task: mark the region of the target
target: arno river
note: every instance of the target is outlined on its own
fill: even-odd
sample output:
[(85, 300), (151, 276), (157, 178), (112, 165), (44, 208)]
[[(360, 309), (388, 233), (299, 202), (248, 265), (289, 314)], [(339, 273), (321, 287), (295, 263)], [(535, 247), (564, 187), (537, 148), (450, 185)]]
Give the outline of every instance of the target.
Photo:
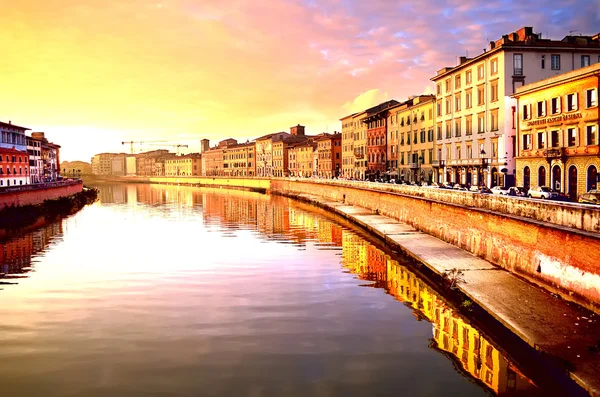
[(438, 287), (430, 287), (401, 257), (393, 256), (349, 224), (321, 210), (288, 199), (239, 191), (139, 184), (135, 185), (99, 185), (100, 201), (61, 221), (0, 244), (0, 388), (3, 396), (413, 396), (552, 395), (553, 390), (534, 369), (516, 363), (510, 348), (493, 339), (450, 304)]

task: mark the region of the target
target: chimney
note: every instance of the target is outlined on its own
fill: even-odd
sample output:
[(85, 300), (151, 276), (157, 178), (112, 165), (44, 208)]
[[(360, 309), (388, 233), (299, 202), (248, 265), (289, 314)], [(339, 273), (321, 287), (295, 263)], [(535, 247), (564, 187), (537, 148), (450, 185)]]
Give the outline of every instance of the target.
[(9, 120), (8, 124), (12, 124), (11, 120)]
[(466, 62), (468, 58), (465, 56), (460, 56), (459, 59), (459, 65), (460, 65)]

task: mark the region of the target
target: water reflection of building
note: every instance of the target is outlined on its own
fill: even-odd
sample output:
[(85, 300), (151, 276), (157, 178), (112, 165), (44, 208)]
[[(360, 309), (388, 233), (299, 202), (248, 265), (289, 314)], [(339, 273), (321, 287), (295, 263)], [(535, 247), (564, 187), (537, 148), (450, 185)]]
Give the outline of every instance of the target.
[(54, 237), (62, 233), (62, 222), (56, 222), (19, 237), (0, 243), (0, 279), (5, 279), (27, 277), (24, 275), (31, 270), (31, 261), (32, 257), (46, 248)]
[(410, 304), (419, 320), (425, 318), (433, 323), (433, 346), (451, 358), (459, 371), (478, 380), (497, 395), (514, 395), (528, 390), (532, 391), (537, 389), (535, 385), (523, 375), (501, 354), (488, 337), (470, 325), (468, 321), (447, 304), (436, 292), (405, 267), (400, 265), (395, 260), (388, 260), (387, 267), (387, 283), (389, 293), (400, 301)]

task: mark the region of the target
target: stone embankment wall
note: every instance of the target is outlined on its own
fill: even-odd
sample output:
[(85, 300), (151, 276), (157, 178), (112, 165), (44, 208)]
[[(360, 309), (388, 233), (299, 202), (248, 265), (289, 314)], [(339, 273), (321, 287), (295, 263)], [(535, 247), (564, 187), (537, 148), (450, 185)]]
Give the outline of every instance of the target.
[(271, 181), (271, 192), (294, 196), (304, 194), (316, 195), (329, 199), (378, 211), (382, 215), (388, 216), (450, 243), (577, 302), (597, 309), (600, 305), (600, 209), (564, 203), (555, 203), (533, 200), (435, 189), (362, 183), (280, 179)]
[(83, 187), (82, 181), (78, 180), (71, 180), (59, 182), (21, 186), (17, 187), (5, 188), (0, 191), (0, 210), (7, 206), (20, 206), (41, 204), (43, 201), (72, 195), (82, 191)]

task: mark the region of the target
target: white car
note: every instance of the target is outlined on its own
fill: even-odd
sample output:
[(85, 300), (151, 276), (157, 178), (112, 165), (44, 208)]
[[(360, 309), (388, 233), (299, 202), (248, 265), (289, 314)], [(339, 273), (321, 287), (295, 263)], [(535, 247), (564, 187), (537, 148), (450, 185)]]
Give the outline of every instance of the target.
[(495, 186), (491, 188), (491, 190), (493, 194), (502, 195), (508, 195), (509, 193), (509, 189), (508, 187), (500, 186)]
[(528, 197), (530, 198), (547, 199), (555, 199), (559, 197), (558, 193), (552, 191), (549, 187), (545, 186), (537, 186), (529, 189), (528, 193)]

